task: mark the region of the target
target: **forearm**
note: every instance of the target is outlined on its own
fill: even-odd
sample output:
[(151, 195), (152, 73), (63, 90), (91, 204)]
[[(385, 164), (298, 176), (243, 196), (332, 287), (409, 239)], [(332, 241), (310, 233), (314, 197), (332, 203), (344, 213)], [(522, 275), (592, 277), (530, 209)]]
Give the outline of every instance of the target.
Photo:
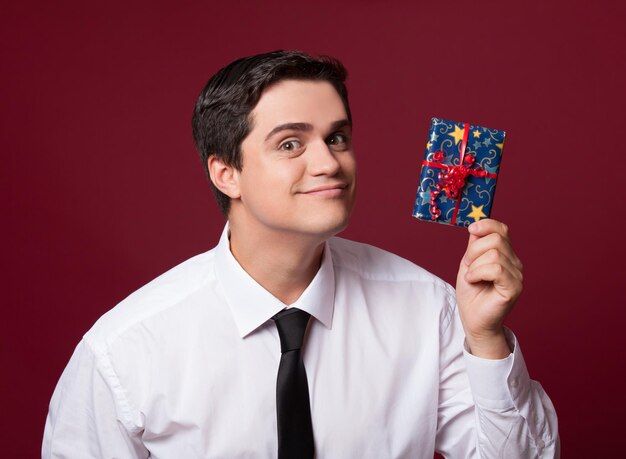
[(533, 399), (531, 403), (534, 407), (534, 413), (527, 418), (516, 408), (505, 410), (482, 407), (477, 402), (475, 410), (475, 421), (477, 428), (477, 448), (480, 453), (478, 456), (482, 458), (559, 458), (559, 449), (556, 416), (550, 403), (536, 392), (529, 396)]
[(477, 445), (481, 457), (534, 458), (551, 458), (558, 457), (558, 424), (554, 407), (540, 384), (530, 379), (520, 350), (512, 333), (508, 332), (508, 343), (514, 352), (504, 359), (496, 360), (487, 360), (469, 354), (465, 348), (465, 356), (472, 395), (475, 405), (475, 420), (477, 436)]
[(506, 354), (505, 358), (482, 358), (473, 354), (476, 349), (470, 349), (465, 331), (451, 303), (452, 311), (443, 316), (442, 323), (446, 324), (440, 345), (440, 383), (438, 424), (436, 450), (446, 457), (489, 458), (558, 458), (558, 424), (554, 407), (539, 383), (530, 380), (520, 348), (513, 333), (505, 329)]

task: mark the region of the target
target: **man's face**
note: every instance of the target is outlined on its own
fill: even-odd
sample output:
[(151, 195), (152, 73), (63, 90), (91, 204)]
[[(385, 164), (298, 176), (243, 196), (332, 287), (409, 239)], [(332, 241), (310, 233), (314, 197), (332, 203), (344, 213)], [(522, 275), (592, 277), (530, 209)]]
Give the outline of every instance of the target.
[(252, 130), (242, 143), (243, 169), (236, 173), (241, 198), (233, 200), (230, 216), (250, 231), (269, 231), (274, 234), (299, 235), (327, 238), (346, 228), (354, 204), (356, 181), (356, 166), (351, 140), (351, 126), (339, 94), (329, 82), (284, 80), (267, 88), (252, 112)]

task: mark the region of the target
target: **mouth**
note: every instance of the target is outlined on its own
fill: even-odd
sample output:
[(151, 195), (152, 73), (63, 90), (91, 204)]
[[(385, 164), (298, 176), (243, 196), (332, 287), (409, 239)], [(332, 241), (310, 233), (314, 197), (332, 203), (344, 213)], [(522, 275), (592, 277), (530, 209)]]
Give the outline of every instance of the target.
[(331, 184), (318, 187), (309, 190), (302, 193), (303, 194), (311, 196), (325, 197), (329, 198), (341, 196), (348, 187), (348, 183), (341, 183)]

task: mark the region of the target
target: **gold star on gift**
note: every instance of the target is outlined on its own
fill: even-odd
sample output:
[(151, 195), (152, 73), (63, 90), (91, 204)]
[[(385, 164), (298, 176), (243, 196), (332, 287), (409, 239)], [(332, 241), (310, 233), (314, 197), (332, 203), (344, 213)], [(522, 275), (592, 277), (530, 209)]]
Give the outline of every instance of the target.
[(456, 124), (454, 127), (454, 132), (448, 135), (454, 138), (455, 140), (455, 145), (457, 144), (463, 139), (464, 135), (464, 128), (459, 128)]
[(472, 212), (467, 214), (467, 216), (473, 218), (475, 222), (476, 221), (480, 221), (479, 220), (487, 215), (483, 213), (483, 209), (484, 205), (478, 206), (471, 205), (472, 209)]

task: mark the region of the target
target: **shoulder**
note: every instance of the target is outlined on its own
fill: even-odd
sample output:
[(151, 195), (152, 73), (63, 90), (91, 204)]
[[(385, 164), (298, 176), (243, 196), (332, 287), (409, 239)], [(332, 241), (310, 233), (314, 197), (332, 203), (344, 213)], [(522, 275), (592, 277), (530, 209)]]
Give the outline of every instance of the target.
[(399, 314), (395, 317), (402, 317), (410, 323), (409, 317), (418, 317), (419, 323), (427, 323), (429, 317), (442, 329), (446, 329), (451, 321), (456, 309), (456, 296), (454, 288), (442, 279), (410, 261), (395, 254), (371, 245), (335, 237), (329, 240), (335, 274), (340, 283), (353, 289), (358, 285), (365, 286), (372, 291), (376, 291), (380, 298), (389, 300), (371, 302), (376, 307), (382, 307), (386, 312), (390, 307), (403, 309), (407, 314)]
[(207, 252), (195, 256), (172, 268), (137, 290), (100, 317), (90, 330), (85, 334), (84, 339), (94, 350), (105, 348), (126, 331), (159, 314), (170, 309), (184, 307), (188, 298), (192, 297), (214, 278), (213, 260), (215, 248)]
[(450, 292), (453, 288), (440, 278), (414, 263), (395, 254), (371, 245), (341, 238), (332, 237), (329, 242), (335, 268), (349, 270), (364, 278), (375, 280), (405, 282), (420, 282), (432, 284)]

